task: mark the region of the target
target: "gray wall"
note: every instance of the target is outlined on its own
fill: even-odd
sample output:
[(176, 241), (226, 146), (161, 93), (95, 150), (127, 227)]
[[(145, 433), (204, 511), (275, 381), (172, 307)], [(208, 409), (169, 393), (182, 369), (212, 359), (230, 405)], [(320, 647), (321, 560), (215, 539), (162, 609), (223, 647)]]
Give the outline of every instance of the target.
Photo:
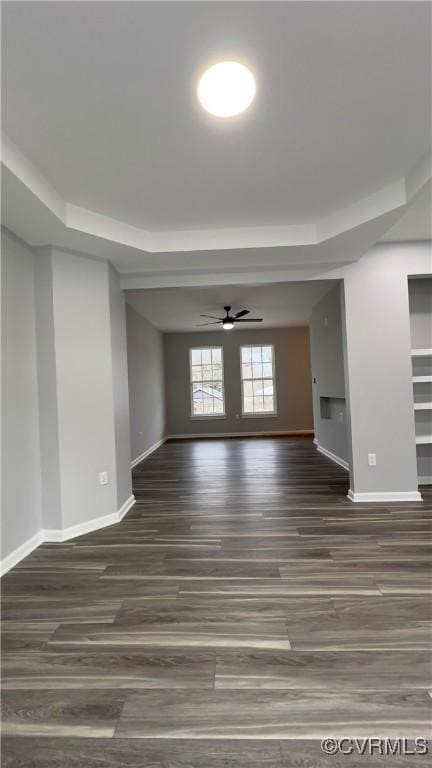
[[(344, 367), (340, 284), (329, 291), (313, 309), (310, 324), (312, 377), (316, 380), (313, 384), (313, 401), (315, 438), (320, 445), (343, 460), (348, 461)], [(328, 418), (323, 418), (322, 409), (323, 404), (319, 398), (330, 398)]]
[(47, 248), (35, 250), (35, 295), (38, 374), (39, 408), (43, 525), (48, 529), (60, 529), (62, 525), (62, 514), (60, 479), (60, 465), (56, 368), (52, 272), (51, 250)]
[(163, 438), (165, 433), (163, 344), (162, 333), (154, 327), (131, 307), (126, 304), (127, 350), (129, 390), (131, 451), (132, 459), (136, 459)]
[(31, 250), (9, 233), (2, 231), (2, 347), (1, 352), (2, 374), (2, 536), (2, 557), (6, 556), (38, 532), (42, 525), (38, 402), (36, 338), (34, 295), (34, 264)]
[[(164, 334), (165, 371), (167, 415), (167, 431), (168, 435), (185, 434), (229, 433), (313, 430), (309, 341), (308, 327), (301, 327), (243, 331), (237, 327), (231, 332), (224, 331)], [(273, 344), (275, 349), (276, 388), (278, 416), (264, 416), (241, 417), (240, 345), (255, 344)], [(190, 393), (189, 348), (200, 346), (222, 346), (224, 359), (225, 400), (226, 418), (191, 419)]]
[[(2, 478), (2, 558), (11, 556), (3, 567), (8, 567), (19, 556), (15, 552), (22, 544), (31, 549), (32, 537), (58, 536), (58, 532), (116, 512), (131, 495), (128, 399), (124, 297), (117, 274), (106, 262), (51, 248), (31, 249), (10, 233), (2, 231)], [(99, 481), (100, 471), (108, 471), (109, 483), (102, 486)]]
[[(67, 527), (115, 512), (117, 508), (116, 469), (112, 375), (112, 357), (109, 306), (108, 265), (104, 262), (54, 250), (52, 267), (53, 275), (54, 326), (56, 364), (62, 510), (63, 527)], [(108, 471), (109, 483), (102, 487), (99, 482), (100, 471)]]
[[(350, 450), (351, 490), (357, 494), (395, 493), (411, 495), (417, 493), (417, 476), (412, 377), (410, 326), (408, 295), (408, 274), (424, 274), (430, 271), (431, 259), (430, 243), (391, 243), (377, 245), (357, 262), (343, 269), (345, 310), (344, 345), (345, 375), (349, 417), (348, 429)], [(368, 453), (376, 453), (377, 466), (368, 466)]]
[(109, 290), (113, 387), (116, 464), (117, 488), (117, 505), (119, 509), (132, 493), (131, 473), (130, 469), (131, 455), (129, 415), (129, 403), (127, 357), (126, 326), (125, 295), (121, 289), (119, 276), (115, 269), (109, 266)]

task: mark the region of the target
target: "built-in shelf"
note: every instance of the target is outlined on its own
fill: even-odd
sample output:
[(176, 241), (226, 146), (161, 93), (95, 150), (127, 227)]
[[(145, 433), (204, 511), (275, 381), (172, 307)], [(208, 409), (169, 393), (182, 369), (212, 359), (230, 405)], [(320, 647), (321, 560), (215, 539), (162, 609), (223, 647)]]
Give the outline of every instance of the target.
[(432, 318), (430, 300), (430, 288), (432, 280), (428, 279), (408, 279), (410, 327), (411, 333), (410, 355), (412, 370), (413, 417), (415, 432), (418, 483), (432, 485), (431, 463), (432, 449), (432, 337), (430, 332)]
[(416, 441), (417, 445), (421, 445), (432, 444), (432, 435), (419, 435), (417, 436), (416, 437)]

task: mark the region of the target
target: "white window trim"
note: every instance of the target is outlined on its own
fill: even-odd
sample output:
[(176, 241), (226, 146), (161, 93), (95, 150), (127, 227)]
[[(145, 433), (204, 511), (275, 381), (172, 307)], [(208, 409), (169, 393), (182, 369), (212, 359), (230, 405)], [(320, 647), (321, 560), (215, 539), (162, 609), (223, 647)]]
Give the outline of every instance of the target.
[(241, 412), (241, 419), (258, 418), (278, 418), (278, 411), (263, 411), (261, 412)]
[(216, 414), (198, 414), (190, 415), (190, 419), (194, 421), (197, 420), (208, 420), (221, 419), (225, 419), (227, 418), (225, 413), (220, 414), (220, 413)]
[[(244, 344), (240, 346), (240, 368), (241, 390), (241, 407), (242, 409), (241, 418), (259, 418), (278, 417), (277, 402), (276, 375), (276, 368), (274, 344), (270, 343), (263, 343), (257, 344)], [(257, 347), (262, 348), (264, 345), (272, 348), (272, 366), (273, 374), (272, 378), (273, 384), (273, 399), (274, 409), (271, 411), (259, 411), (249, 412), (244, 410), (244, 383), (242, 367), (242, 349), (248, 347), (252, 348)], [(247, 381), (251, 381), (254, 379), (247, 379)]]
[[(189, 381), (190, 403), (190, 420), (202, 420), (225, 419), (226, 417), (225, 402), (225, 375), (224, 362), (223, 347), (220, 345), (206, 346), (202, 346), (189, 348)], [(203, 349), (221, 349), (222, 374), (223, 396), (223, 405), (224, 409), (222, 413), (206, 414), (193, 414), (193, 394), (192, 389), (193, 385), (192, 378), (192, 351), (201, 350)]]

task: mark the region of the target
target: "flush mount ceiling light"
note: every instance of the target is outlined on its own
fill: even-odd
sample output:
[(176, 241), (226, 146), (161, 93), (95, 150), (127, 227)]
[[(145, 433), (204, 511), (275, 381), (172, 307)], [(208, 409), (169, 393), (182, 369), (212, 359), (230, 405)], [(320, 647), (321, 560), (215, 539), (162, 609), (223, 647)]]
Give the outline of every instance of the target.
[(232, 117), (246, 110), (250, 105), (255, 97), (256, 89), (255, 78), (247, 67), (235, 61), (225, 61), (214, 65), (204, 72), (198, 84), (198, 99), (205, 110), (218, 117)]

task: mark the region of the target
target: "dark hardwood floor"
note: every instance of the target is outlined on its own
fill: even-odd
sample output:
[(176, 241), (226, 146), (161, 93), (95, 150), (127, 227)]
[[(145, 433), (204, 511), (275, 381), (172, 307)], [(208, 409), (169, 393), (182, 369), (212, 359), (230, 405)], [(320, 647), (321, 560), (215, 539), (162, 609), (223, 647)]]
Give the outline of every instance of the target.
[[(133, 471), (136, 504), (121, 523), (62, 544), (43, 544), (3, 578), (3, 765), (9, 768), (330, 768), (383, 765), (383, 757), (324, 757), (318, 740), (328, 736), (430, 737), (432, 699), (431, 492), (424, 488), (424, 504), (353, 504), (347, 500), (348, 473), (316, 452), (310, 440), (275, 438), (169, 442)], [(426, 766), (427, 757), (388, 757), (387, 768)]]

